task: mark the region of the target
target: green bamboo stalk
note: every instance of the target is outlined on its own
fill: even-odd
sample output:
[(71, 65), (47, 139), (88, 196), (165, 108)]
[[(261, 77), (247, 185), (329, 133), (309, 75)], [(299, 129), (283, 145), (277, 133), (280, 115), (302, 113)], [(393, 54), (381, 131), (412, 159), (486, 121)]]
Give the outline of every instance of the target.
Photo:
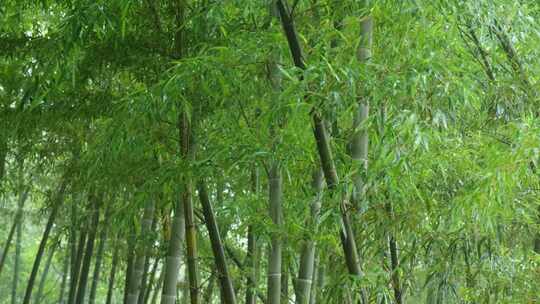
[[(83, 232), (79, 236), (79, 248), (77, 245), (77, 204), (73, 198), (71, 202), (70, 227), (69, 239), (70, 245), (70, 267), (69, 283), (67, 303), (72, 304), (76, 291), (75, 287), (77, 283), (78, 275), (80, 268), (80, 264), (79, 262), (82, 256), (82, 250), (79, 250), (84, 243), (83, 237)], [(79, 251), (81, 254), (79, 257)]]
[[(536, 254), (540, 254), (540, 231), (537, 231), (534, 238), (533, 243), (533, 250)], [(540, 222), (540, 206), (538, 206), (537, 209), (537, 222)], [(534, 164), (533, 167), (534, 169)], [(533, 172), (535, 172), (534, 170)]]
[(92, 258), (94, 254), (94, 246), (98, 228), (99, 224), (99, 219), (100, 215), (99, 211), (100, 199), (93, 194), (89, 195), (89, 200), (93, 207), (93, 212), (92, 221), (88, 230), (88, 238), (86, 243), (84, 256), (79, 277), (76, 298), (76, 303), (83, 303), (85, 298), (86, 291), (88, 279)]
[(137, 304), (142, 304), (144, 303), (145, 295), (147, 292), (148, 285), (147, 287), (150, 268), (151, 260), (150, 256), (147, 256), (145, 259), (141, 281), (140, 290), (138, 297)]
[(136, 246), (135, 251), (135, 257), (130, 279), (129, 280), (128, 291), (126, 303), (129, 304), (137, 304), (141, 287), (146, 257), (148, 256), (149, 248), (147, 240), (145, 239), (151, 231), (154, 212), (154, 201), (148, 203), (144, 210), (141, 223), (140, 238), (139, 246)]
[[(289, 280), (290, 276), (289, 263), (289, 255), (287, 251), (285, 250), (286, 251), (282, 251), (281, 276), (281, 303), (289, 303)], [(282, 248), (287, 248), (287, 245), (286, 238), (282, 238)]]
[(94, 269), (89, 299), (89, 304), (94, 304), (95, 302), (97, 289), (99, 282), (101, 270), (100, 272), (105, 246), (107, 239), (108, 226), (110, 211), (110, 205), (108, 205), (105, 213), (104, 220), (105, 225), (103, 225), (100, 233), (99, 242)]
[[(150, 293), (151, 293), (154, 287), (155, 279), (159, 264), (160, 264), (161, 256), (157, 256), (154, 260), (154, 262), (151, 270), (150, 271), (149, 278), (145, 294), (142, 301), (139, 301), (139, 304), (144, 304), (148, 303), (150, 297)], [(157, 218), (154, 222), (155, 223), (157, 222)]]
[[(12, 291), (11, 296), (11, 303), (14, 304), (18, 303), (18, 295), (20, 271), (21, 254), (22, 230), (24, 219), (23, 211), (22, 209), (24, 202), (20, 196), (17, 212), (20, 212), (20, 217), (17, 221), (15, 218), (16, 227), (15, 242), (15, 253), (13, 271)], [(19, 173), (18, 177), (21, 191), (23, 191), (23, 176), (24, 162), (22, 159), (19, 163)], [(5, 165), (3, 163), (5, 159), (0, 156), (0, 161), (2, 162), (1, 166)], [(0, 186), (1, 184), (1, 171), (0, 173)], [(2, 148), (0, 146), (0, 151)], [(6, 256), (4, 254), (2, 257)], [(28, 191), (29, 189), (25, 190)]]
[(208, 277), (208, 282), (207, 286), (203, 295), (203, 303), (212, 303), (214, 287), (216, 279), (216, 272), (214, 271), (212, 271), (209, 278)]
[[(165, 265), (163, 273), (163, 288), (161, 298), (161, 304), (172, 304), (176, 303), (178, 273), (180, 268), (182, 245), (186, 234), (184, 218), (184, 204), (183, 200), (179, 200), (174, 211), (174, 216), (172, 226), (172, 231), (168, 244), (167, 255), (165, 261)], [(184, 54), (184, 36), (183, 29), (185, 10), (185, 5), (184, 0), (179, 0), (176, 7), (175, 18), (176, 23), (175, 36), (173, 55), (176, 59), (181, 59)], [(152, 303), (155, 302), (157, 291), (152, 299)], [(179, 122), (179, 129), (181, 129), (180, 123), (181, 119)]]
[(253, 226), (249, 224), (248, 229), (247, 238), (248, 240), (246, 257), (246, 261), (245, 263), (248, 268), (247, 271), (248, 271), (246, 281), (246, 301), (245, 299), (246, 304), (255, 304), (256, 298), (256, 293), (253, 291), (256, 287), (255, 262), (256, 257), (255, 257), (257, 249), (256, 240), (255, 236), (253, 232)]
[(199, 304), (199, 299), (198, 273), (197, 258), (198, 254), (197, 249), (196, 228), (194, 220), (194, 214), (191, 190), (191, 181), (187, 181), (183, 197), (184, 199), (186, 242), (186, 258), (188, 274), (189, 284), (190, 304)]
[(322, 292), (326, 283), (325, 278), (325, 271), (326, 271), (324, 263), (319, 263), (320, 266), (318, 270), (318, 275), (317, 280), (318, 290), (317, 294), (315, 298), (317, 303), (322, 303), (323, 295), (323, 293)]
[[(183, 188), (182, 198), (184, 210), (185, 225), (186, 257), (189, 284), (190, 304), (199, 304), (199, 296), (198, 275), (199, 277), (197, 259), (198, 254), (197, 249), (197, 240), (196, 236), (197, 232), (194, 217), (194, 210), (192, 196), (192, 182), (191, 173), (187, 173), (183, 178), (184, 190)], [(179, 131), (181, 147), (181, 155), (186, 162), (192, 161), (194, 156), (194, 149), (195, 145), (191, 123), (186, 112), (181, 112), (179, 119)]]
[(163, 289), (161, 297), (161, 304), (174, 304), (176, 301), (176, 294), (178, 277), (181, 261), (182, 245), (185, 237), (184, 208), (182, 200), (178, 200), (172, 223), (171, 234), (168, 244), (167, 255), (165, 260), (165, 264), (163, 272)]
[(159, 290), (161, 289), (161, 285), (163, 284), (165, 276), (165, 272), (162, 271), (159, 277), (157, 285), (151, 299), (150, 304), (155, 304), (157, 299), (157, 295), (159, 294)]
[(104, 245), (106, 241), (106, 234), (105, 236), (103, 232), (99, 239), (99, 243), (97, 251), (96, 258), (94, 266), (94, 270), (92, 278), (92, 282), (90, 290), (89, 300), (89, 304), (91, 304), (95, 303), (96, 297), (97, 288), (99, 284), (101, 271), (100, 273), (100, 270), (103, 256), (104, 252)]
[[(313, 131), (319, 156), (326, 182), (331, 194), (335, 191), (339, 182), (338, 176), (333, 158), (329, 140), (324, 122), (319, 113), (313, 108), (311, 112), (311, 116), (313, 123)], [(351, 275), (358, 276), (362, 276), (353, 230), (350, 222), (346, 198), (341, 201), (340, 207), (342, 215), (340, 234), (340, 238), (348, 270)], [(277, 0), (277, 6), (281, 20), (282, 25), (286, 36), (294, 63), (300, 69), (305, 70), (306, 68), (300, 45), (292, 17), (282, 0)], [(362, 289), (361, 291), (363, 303), (367, 303), (367, 297)]]
[(23, 304), (29, 304), (31, 299), (32, 292), (39, 268), (44, 251), (54, 223), (59, 210), (63, 200), (63, 197), (66, 185), (65, 180), (63, 180), (59, 190), (56, 196), (53, 201), (53, 206), (51, 211), (37, 252), (34, 261), (32, 269), (27, 285), (24, 298), (23, 300)]
[(319, 274), (324, 271), (323, 270), (323, 266), (320, 260), (320, 258), (316, 258), (315, 260), (314, 270), (312, 276), (312, 286), (309, 297), (309, 304), (314, 304), (317, 302), (317, 298), (319, 293), (320, 285), (320, 280)]
[[(281, 275), (282, 253), (282, 241), (279, 232), (273, 232), (271, 236), (271, 245), (270, 252), (268, 256), (268, 277), (267, 298), (268, 304), (280, 304), (281, 296)], [(282, 225), (282, 211), (281, 200), (282, 202), (281, 173), (278, 163), (275, 160), (269, 172), (269, 212), (271, 220), (275, 227), (274, 229), (279, 229)]]
[[(254, 290), (257, 286), (257, 276), (256, 272), (257, 254), (257, 239), (254, 233), (253, 225), (250, 224), (248, 227), (247, 237), (248, 243), (247, 241), (246, 259), (245, 263), (247, 268), (246, 289), (246, 293), (245, 304), (256, 304), (256, 294)], [(251, 189), (252, 193), (258, 196), (259, 192), (259, 174), (257, 168), (253, 168), (251, 174)]]
[(68, 274), (70, 262), (70, 258), (64, 256), (63, 261), (62, 272), (62, 276), (59, 294), (58, 301), (59, 304), (64, 304), (65, 302), (65, 291), (68, 279)]
[(235, 304), (236, 300), (235, 293), (230, 275), (228, 269), (222, 242), (220, 236), (219, 229), (208, 194), (204, 180), (201, 179), (198, 184), (198, 188), (199, 198), (202, 206), (205, 223), (207, 227), (215, 262), (216, 267), (223, 297), (222, 302), (226, 304)]
[[(267, 304), (280, 304), (282, 296), (282, 253), (283, 241), (279, 231), (273, 231), (270, 236), (271, 240), (270, 245), (270, 250), (268, 255), (267, 274)], [(275, 230), (279, 230), (282, 226), (282, 191), (281, 168), (278, 160), (273, 160), (269, 172), (268, 170), (269, 215)], [(272, 86), (275, 91), (279, 90), (281, 83), (281, 78), (277, 66), (277, 56), (273, 51), (271, 54), (269, 69), (269, 79)], [(271, 0), (269, 8), (271, 15), (276, 19), (279, 15), (275, 1)], [(275, 137), (275, 122), (271, 122), (270, 131), (272, 137)]]
[(0, 275), (2, 272), (3, 266), (4, 266), (12, 240), (18, 225), (19, 225), (23, 215), (23, 211), (24, 205), (27, 199), (29, 191), (28, 187), (22, 194), (19, 198), (18, 208), (12, 225), (10, 230), (8, 234), (8, 237), (5, 243), (1, 258), (0, 259)]
[(397, 244), (392, 234), (388, 238), (389, 247), (391, 262), (391, 267), (392, 275), (391, 273), (392, 281), (392, 285), (394, 292), (394, 297), (397, 304), (403, 304), (404, 302), (400, 279), (398, 270), (399, 266), (399, 262)]
[[(356, 206), (357, 210), (362, 210), (361, 202), (362, 202), (364, 190), (364, 177), (368, 168), (368, 133), (366, 125), (369, 113), (369, 101), (368, 97), (359, 95), (357, 102), (357, 107), (354, 113), (353, 124), (353, 128), (354, 132), (351, 139), (351, 157), (355, 166), (357, 166), (357, 171), (353, 178), (353, 188), (352, 203)], [(360, 25), (361, 29), (360, 34), (360, 44), (358, 49), (357, 58), (362, 68), (371, 58), (373, 23), (371, 16), (366, 16), (361, 20)]]
[(7, 138), (4, 134), (0, 134), (0, 185), (1, 185), (5, 175), (5, 167), (7, 154), (8, 150), (7, 145)]
[(47, 278), (54, 254), (58, 245), (57, 241), (50, 249), (45, 263), (45, 267), (41, 275), (40, 282), (38, 288), (38, 290), (35, 296), (35, 303), (40, 303), (42, 298), (45, 285)]
[(126, 267), (124, 285), (123, 303), (125, 304), (127, 301), (131, 277), (132, 278), (132, 274), (135, 257), (136, 238), (135, 234), (135, 230), (134, 223), (131, 223), (132, 225), (130, 229), (131, 233), (127, 241), (127, 254)]
[(20, 262), (21, 250), (22, 234), (23, 218), (22, 216), (17, 226), (15, 239), (16, 245), (15, 250), (15, 254), (13, 274), (11, 301), (12, 304), (17, 304), (18, 300), (17, 296), (20, 272)]
[(72, 263), (72, 268), (70, 272), (71, 273), (70, 282), (70, 288), (68, 296), (68, 304), (74, 304), (76, 296), (79, 276), (81, 268), (84, 251), (84, 247), (86, 243), (87, 234), (87, 230), (83, 229), (79, 235), (79, 240), (76, 249), (75, 258)]
[(111, 264), (111, 268), (109, 277), (107, 294), (106, 299), (106, 304), (111, 304), (113, 295), (115, 279), (117, 266), (118, 266), (119, 254), (119, 246), (114, 246), (114, 251)]
[[(151, 284), (153, 284), (153, 277), (150, 276), (155, 275), (155, 266), (156, 268), (160, 257), (154, 258), (154, 267), (151, 271), (150, 268), (151, 260), (150, 255), (151, 243), (147, 249), (147, 253), (146, 255), (144, 268), (138, 300), (138, 304), (144, 304), (146, 299), (149, 292), (148, 288), (151, 288)], [(152, 217), (152, 221), (150, 230), (152, 233), (156, 230), (157, 220), (157, 213), (158, 212), (154, 211)], [(150, 282), (148, 281), (150, 277)]]
[[(296, 304), (308, 304), (310, 298), (315, 259), (315, 243), (310, 235), (304, 242), (301, 253), (299, 272), (296, 282)], [(315, 194), (315, 198), (311, 205), (311, 221), (306, 224), (309, 231), (315, 231), (318, 222), (318, 218), (321, 206), (321, 201), (323, 182), (323, 174), (321, 169), (316, 169), (313, 175), (313, 179), (312, 186)]]

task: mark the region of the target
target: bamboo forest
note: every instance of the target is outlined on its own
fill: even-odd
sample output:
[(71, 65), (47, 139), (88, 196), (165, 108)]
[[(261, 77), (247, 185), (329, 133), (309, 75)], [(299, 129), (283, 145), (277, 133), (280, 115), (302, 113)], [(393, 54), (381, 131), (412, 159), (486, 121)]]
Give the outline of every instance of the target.
[(0, 2), (0, 304), (241, 304), (451, 304), (540, 303), (540, 1), (529, 0), (4, 0)]

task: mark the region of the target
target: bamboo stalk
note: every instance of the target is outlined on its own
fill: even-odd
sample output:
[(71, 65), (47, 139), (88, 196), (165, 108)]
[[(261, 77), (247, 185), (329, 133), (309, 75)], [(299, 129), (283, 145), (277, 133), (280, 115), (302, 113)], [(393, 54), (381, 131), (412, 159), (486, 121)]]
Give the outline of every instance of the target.
[(23, 300), (23, 304), (29, 304), (31, 299), (32, 292), (39, 268), (44, 251), (52, 229), (57, 215), (63, 200), (64, 191), (66, 186), (65, 179), (61, 185), (56, 197), (54, 200), (53, 207), (50, 213), (39, 247), (35, 257), (32, 269), (27, 285), (24, 298)]
[(203, 214), (205, 218), (205, 223), (207, 227), (210, 240), (214, 257), (215, 264), (217, 271), (223, 297), (222, 301), (226, 304), (235, 304), (236, 302), (235, 292), (233, 286), (226, 262), (225, 255), (216, 219), (209, 199), (204, 180), (198, 182), (198, 189), (199, 197), (203, 210)]
[(114, 246), (114, 251), (111, 264), (111, 268), (109, 277), (107, 293), (106, 300), (105, 304), (111, 304), (113, 295), (115, 278), (116, 274), (116, 270), (118, 265), (119, 255), (119, 248), (118, 246)]
[[(301, 253), (299, 271), (297, 280), (296, 304), (308, 304), (310, 298), (311, 290), (313, 283), (312, 277), (313, 278), (315, 258), (315, 243), (311, 237), (307, 235), (307, 239), (304, 242)], [(308, 231), (313, 231), (316, 227), (318, 220), (319, 213), (321, 205), (321, 198), (323, 182), (322, 170), (318, 169), (314, 172), (312, 185), (315, 193), (315, 197), (311, 205), (311, 220), (307, 224)]]
[[(271, 241), (270, 252), (268, 256), (268, 281), (267, 298), (268, 304), (279, 304), (281, 299), (281, 275), (282, 253), (282, 241), (279, 233), (275, 232), (271, 236)], [(274, 162), (269, 172), (269, 208), (270, 217), (276, 229), (282, 226), (282, 208), (281, 203), (282, 199), (281, 176), (279, 165), (275, 162)]]
[(148, 255), (148, 250), (149, 246), (147, 241), (145, 238), (150, 234), (154, 215), (154, 202), (153, 200), (147, 204), (142, 215), (141, 228), (138, 246), (135, 247), (135, 255), (133, 267), (129, 281), (128, 288), (128, 292), (126, 300), (126, 304), (137, 304), (141, 287), (143, 276), (145, 262)]
[(100, 203), (98, 198), (93, 194), (90, 195), (90, 201), (93, 206), (93, 215), (92, 222), (89, 228), (87, 243), (85, 248), (85, 252), (82, 265), (79, 279), (79, 283), (77, 288), (76, 303), (83, 303), (85, 297), (86, 291), (89, 272), (93, 255), (94, 255), (94, 248), (95, 240), (97, 233), (97, 228), (99, 225), (99, 207)]

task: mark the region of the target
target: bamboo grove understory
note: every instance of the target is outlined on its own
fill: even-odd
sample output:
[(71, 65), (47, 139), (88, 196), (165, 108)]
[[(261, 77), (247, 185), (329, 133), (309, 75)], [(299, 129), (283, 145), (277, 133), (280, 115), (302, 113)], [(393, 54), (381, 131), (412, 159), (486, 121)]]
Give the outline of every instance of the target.
[(275, 304), (536, 303), (540, 301), (540, 82), (540, 5), (537, 1), (313, 0), (182, 0), (162, 1), (140, 0), (3, 0), (0, 11), (0, 304), (95, 304), (99, 303), (150, 304)]

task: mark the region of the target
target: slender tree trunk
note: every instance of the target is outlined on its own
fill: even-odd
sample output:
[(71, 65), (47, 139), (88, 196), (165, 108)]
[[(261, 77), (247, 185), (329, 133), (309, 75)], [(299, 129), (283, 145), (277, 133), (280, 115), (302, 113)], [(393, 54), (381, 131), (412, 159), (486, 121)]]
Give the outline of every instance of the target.
[(148, 285), (147, 286), (149, 276), (150, 266), (151, 261), (150, 256), (147, 255), (145, 259), (141, 281), (140, 291), (138, 295), (138, 297), (137, 304), (143, 304), (144, 302), (145, 295), (147, 291)]
[(93, 275), (92, 282), (89, 299), (89, 304), (93, 304), (95, 303), (97, 288), (99, 283), (101, 271), (100, 272), (105, 246), (107, 239), (108, 225), (109, 221), (110, 209), (110, 205), (108, 205), (105, 213), (104, 220), (104, 224), (101, 229), (98, 248), (95, 262)]
[[(148, 244), (145, 260), (144, 270), (141, 282), (141, 286), (139, 295), (138, 300), (138, 304), (144, 304), (146, 299), (149, 292), (148, 288), (152, 288), (150, 284), (153, 284), (153, 277), (150, 277), (150, 283), (149, 280), (149, 276), (155, 275), (155, 266), (150, 272), (150, 266), (151, 262), (150, 255), (152, 244)], [(157, 220), (157, 214), (154, 209), (152, 216), (152, 220), (150, 230), (153, 233), (149, 234), (152, 235), (156, 228)], [(154, 265), (157, 265), (159, 258), (155, 258)]]
[(65, 288), (67, 284), (69, 267), (70, 263), (70, 258), (69, 258), (65, 256), (64, 258), (62, 270), (62, 276), (58, 301), (59, 304), (64, 304), (65, 302)]
[(253, 232), (253, 227), (251, 224), (248, 228), (248, 239), (246, 259), (245, 263), (248, 268), (247, 270), (246, 287), (247, 285), (246, 294), (246, 304), (255, 304), (256, 300), (256, 294), (254, 290), (256, 287), (256, 276), (255, 271), (256, 253), (257, 249), (256, 244), (256, 240), (255, 236)]
[(11, 243), (16, 230), (21, 221), (23, 214), (23, 208), (28, 196), (29, 188), (27, 188), (22, 194), (19, 199), (18, 208), (15, 216), (14, 221), (8, 234), (8, 237), (5, 243), (1, 258), (0, 259), (0, 275), (1, 273), (6, 260)]
[[(367, 173), (368, 165), (368, 132), (366, 124), (368, 120), (369, 110), (369, 101), (368, 96), (358, 95), (357, 106), (353, 119), (353, 128), (354, 132), (351, 139), (351, 156), (356, 172), (353, 177), (353, 191), (351, 197), (352, 204), (360, 211), (363, 209), (364, 193), (364, 180)], [(365, 70), (366, 63), (370, 60), (371, 56), (372, 42), (373, 22), (371, 16), (366, 16), (361, 20), (360, 25), (361, 29), (360, 34), (360, 42), (357, 54), (357, 58), (361, 69)], [(346, 223), (349, 221), (347, 212), (344, 226), (347, 232), (347, 239), (354, 241), (354, 234), (352, 225)], [(360, 289), (362, 303), (367, 303), (367, 293), (364, 289)], [(361, 268), (359, 258), (349, 262), (358, 264), (359, 276), (361, 273)], [(357, 252), (355, 242), (349, 242), (351, 247)], [(359, 92), (367, 91), (358, 88)]]
[[(254, 269), (253, 272), (254, 278), (253, 276), (252, 286), (254, 286), (254, 291), (262, 303), (265, 304), (267, 303), (266, 299), (261, 291), (258, 290), (259, 283), (260, 279), (261, 265), (261, 260), (264, 253), (263, 250), (263, 246), (257, 246), (253, 258), (254, 258), (253, 265)], [(257, 302), (256, 300), (254, 304)]]
[[(540, 254), (540, 231), (536, 233), (534, 240), (533, 249), (535, 253)], [(540, 205), (537, 209), (537, 222), (540, 222)]]
[(145, 207), (141, 223), (140, 239), (139, 246), (136, 246), (135, 251), (135, 257), (130, 279), (128, 287), (127, 304), (137, 304), (140, 292), (146, 258), (149, 252), (148, 248), (149, 248), (148, 240), (146, 238), (151, 231), (154, 212), (154, 203), (153, 201)]
[(205, 291), (203, 295), (203, 303), (207, 304), (212, 303), (213, 294), (216, 276), (216, 272), (214, 271), (213, 271), (210, 276), (208, 280), (208, 284)]
[[(268, 259), (268, 286), (267, 293), (268, 304), (280, 304), (281, 296), (281, 275), (282, 253), (282, 241), (279, 233), (273, 232), (271, 236), (271, 247)], [(269, 172), (269, 201), (270, 217), (277, 230), (282, 227), (282, 207), (281, 205), (282, 197), (281, 175), (279, 166), (277, 162), (274, 162)]]
[(135, 246), (136, 242), (135, 229), (133, 226), (131, 228), (132, 232), (129, 238), (128, 238), (126, 267), (125, 276), (124, 288), (123, 303), (126, 304), (129, 291), (130, 281), (132, 277), (132, 274), (135, 257)]
[(162, 271), (159, 277), (158, 282), (156, 286), (155, 290), (151, 299), (151, 300), (150, 304), (155, 304), (157, 299), (157, 295), (158, 295), (165, 278), (165, 273), (166, 272)]
[(37, 252), (35, 257), (32, 269), (27, 285), (24, 298), (23, 300), (23, 304), (30, 304), (31, 296), (34, 284), (39, 268), (44, 251), (54, 223), (55, 222), (58, 211), (62, 204), (64, 192), (66, 185), (64, 180), (57, 194), (57, 196), (54, 200), (54, 204), (48, 219), (41, 241)]
[[(168, 245), (167, 253), (164, 270), (162, 271), (163, 275), (163, 289), (161, 297), (161, 304), (175, 304), (176, 300), (177, 289), (178, 273), (180, 268), (182, 245), (185, 235), (184, 208), (184, 204), (183, 200), (179, 200), (174, 211), (174, 216), (172, 226), (172, 231)], [(179, 0), (176, 7), (175, 18), (176, 24), (173, 55), (175, 59), (180, 59), (183, 57), (184, 49), (183, 45), (184, 41), (184, 36), (183, 29), (185, 9), (184, 4), (184, 0)], [(157, 297), (156, 292), (152, 300), (153, 304)]]
[[(18, 296), (20, 269), (21, 255), (22, 231), (24, 220), (24, 214), (23, 210), (24, 204), (27, 198), (30, 187), (24, 188), (24, 158), (19, 160), (18, 172), (19, 194), (19, 200), (17, 206), (17, 212), (15, 218), (14, 224), (16, 224), (16, 229), (15, 242), (16, 242), (14, 266), (13, 274), (12, 291), (12, 299), (11, 297), (12, 304), (18, 303), (17, 295)], [(10, 240), (6, 245), (6, 252), (2, 255), (2, 259), (6, 257), (9, 244)], [(4, 165), (5, 157), (5, 153), (1, 159), (2, 163), (0, 165)], [(0, 147), (0, 149), (6, 148), (8, 147)], [(0, 186), (2, 181), (0, 176)], [(4, 264), (4, 261), (0, 262), (0, 263)], [(2, 266), (0, 266), (0, 274), (1, 270)]]
[(179, 293), (178, 299), (179, 303), (184, 304), (185, 304), (189, 303), (190, 299), (190, 286), (188, 280), (189, 275), (189, 271), (188, 267), (185, 267), (183, 273), (184, 271), (184, 277), (182, 281), (180, 283), (180, 288), (178, 291), (178, 295)]
[[(196, 227), (194, 219), (194, 212), (192, 196), (192, 184), (191, 173), (187, 173), (183, 178), (184, 190), (182, 194), (182, 197), (184, 209), (186, 241), (186, 259), (189, 283), (190, 303), (193, 304), (198, 304), (199, 302), (198, 270), (197, 259), (198, 254), (197, 250)], [(187, 113), (183, 112), (180, 117), (179, 121), (179, 125), (181, 148), (181, 155), (188, 163), (193, 160), (195, 142), (194, 144), (193, 131)]]
[(38, 288), (38, 290), (35, 297), (35, 303), (40, 303), (40, 302), (42, 298), (44, 289), (48, 274), (56, 248), (58, 246), (58, 242), (52, 248), (51, 246), (50, 251), (45, 263), (45, 267), (43, 271), (41, 276), (40, 281)]
[(22, 230), (24, 217), (23, 219), (22, 215), (19, 221), (19, 225), (17, 225), (16, 234), (16, 241), (14, 266), (12, 287), (11, 302), (13, 304), (17, 304), (18, 302), (17, 296), (19, 280), (20, 270), (21, 243), (22, 241)]
[(111, 269), (109, 277), (108, 288), (106, 300), (105, 304), (111, 304), (113, 295), (115, 279), (116, 271), (118, 265), (119, 255), (119, 250), (118, 246), (115, 246), (111, 264)]
[[(308, 304), (310, 298), (315, 259), (315, 243), (311, 236), (307, 236), (302, 248), (298, 277), (296, 287), (297, 285), (296, 302), (298, 304)], [(321, 200), (323, 181), (322, 171), (318, 168), (314, 173), (312, 186), (315, 194), (315, 198), (311, 205), (311, 219), (308, 223), (308, 231), (316, 231), (316, 227), (318, 222), (319, 213), (321, 206)]]
[(7, 138), (2, 134), (0, 134), (0, 186), (2, 183), (3, 179), (5, 175), (5, 166), (7, 154)]
[[(218, 175), (216, 181), (216, 202), (219, 206), (223, 206), (223, 201), (224, 183), (223, 179), (221, 175)], [(226, 238), (229, 227), (224, 223), (217, 222), (218, 228), (220, 233), (221, 239), (225, 239)], [(225, 298), (224, 300), (225, 295), (222, 288), (220, 283), (219, 288), (220, 286), (220, 303), (225, 303)], [(236, 292), (237, 288), (238, 287), (233, 285), (233, 288)], [(201, 222), (205, 222), (204, 218)]]
[(205, 183), (202, 179), (198, 184), (199, 198), (202, 206), (205, 223), (207, 227), (215, 262), (216, 267), (223, 297), (223, 303), (228, 304), (232, 304), (236, 303), (235, 293), (226, 262), (224, 250), (219, 232), (219, 230), (215, 216), (208, 195)]
[[(289, 264), (288, 266), (289, 258), (287, 252), (285, 252), (285, 256), (283, 257), (282, 255), (282, 263), (281, 290), (281, 303), (285, 303), (285, 304), (289, 302)], [(286, 242), (282, 242), (282, 247), (287, 247), (287, 246)]]
[(401, 287), (400, 279), (398, 270), (399, 264), (397, 244), (392, 234), (388, 238), (389, 248), (391, 261), (391, 265), (392, 275), (391, 273), (392, 281), (392, 285), (394, 293), (396, 304), (403, 304), (403, 293)]
[[(157, 256), (154, 261), (152, 268), (150, 272), (149, 278), (146, 290), (144, 297), (142, 301), (143, 302), (139, 301), (139, 304), (144, 304), (148, 303), (152, 289), (154, 288), (155, 279), (160, 260), (160, 256)], [(157, 218), (154, 222), (155, 223), (157, 222)]]
[[(246, 259), (245, 263), (247, 268), (246, 289), (246, 304), (256, 304), (256, 294), (254, 290), (257, 286), (256, 270), (255, 268), (257, 249), (257, 239), (254, 233), (253, 225), (248, 225), (247, 239), (248, 241), (247, 246)], [(251, 173), (251, 180), (252, 184), (251, 189), (252, 193), (258, 196), (259, 194), (259, 176), (257, 168), (254, 168)]]
[[(270, 238), (271, 238), (270, 247), (268, 255), (267, 284), (267, 304), (280, 304), (282, 296), (282, 253), (283, 241), (280, 236), (280, 232), (272, 232)], [(282, 190), (281, 169), (278, 160), (273, 160), (268, 174), (269, 212), (270, 217), (275, 229), (278, 230), (282, 227)], [(275, 91), (279, 90), (280, 86), (281, 80), (277, 67), (277, 56), (271, 52), (271, 61), (269, 67), (269, 79), (272, 86)], [(270, 14), (277, 18), (279, 14), (273, 0), (270, 4)], [(271, 122), (270, 131), (272, 137), (275, 137), (275, 122)], [(273, 138), (274, 142), (279, 139)]]
[(94, 245), (98, 227), (99, 223), (99, 205), (98, 198), (92, 194), (89, 199), (93, 207), (93, 215), (92, 222), (89, 228), (87, 243), (85, 247), (85, 252), (81, 268), (77, 291), (76, 299), (76, 303), (83, 303), (85, 298), (86, 291), (89, 272), (94, 251)]
[[(90, 291), (89, 300), (88, 304), (94, 304), (96, 299), (96, 294), (100, 279), (100, 270), (103, 256), (104, 252), (104, 248), (106, 240), (106, 235), (102, 231), (102, 234), (101, 234), (97, 251), (96, 258), (94, 266), (94, 270), (92, 278), (92, 282)], [(102, 227), (103, 230), (106, 227)]]
[[(336, 191), (339, 181), (332, 154), (328, 137), (324, 123), (319, 113), (317, 113), (316, 109), (312, 109), (311, 114), (314, 127), (313, 130), (317, 148), (326, 182), (331, 193)], [(352, 227), (350, 221), (346, 199), (342, 199), (341, 206), (342, 220), (340, 232), (340, 238), (348, 270), (351, 275), (358, 276), (362, 276), (362, 274)], [(299, 41), (296, 32), (295, 26), (290, 14), (282, 0), (277, 0), (277, 5), (281, 20), (282, 25), (286, 36), (294, 63), (300, 69), (305, 70), (306, 68)], [(361, 289), (362, 302), (367, 304), (367, 297), (364, 291)]]
[(77, 246), (77, 205), (75, 200), (72, 194), (70, 226), (70, 233), (69, 237), (70, 245), (70, 281), (69, 286), (67, 303), (72, 304), (74, 300), (76, 292), (76, 288), (80, 266), (80, 262), (82, 258), (82, 247), (85, 241), (83, 235), (84, 237), (84, 233), (80, 233), (79, 238), (79, 246)]
[[(337, 173), (335, 167), (325, 126), (323, 122), (316, 112), (312, 112), (312, 116), (314, 123), (314, 133), (316, 140), (320, 158), (326, 181), (330, 191), (335, 191), (338, 183)], [(340, 206), (342, 218), (340, 233), (340, 238), (345, 258), (346, 265), (349, 272), (349, 274), (360, 277), (362, 274), (356, 244), (347, 206), (346, 200), (342, 200)], [(367, 303), (367, 297), (362, 289), (361, 291), (362, 303)]]
[(310, 304), (323, 303), (322, 298), (323, 300), (323, 290), (325, 283), (325, 271), (324, 264), (321, 260), (321, 257), (319, 257), (318, 265), (315, 269), (313, 279), (314, 284), (312, 290), (310, 298)]
[(319, 271), (320, 273), (322, 267), (319, 259), (316, 259), (315, 265), (312, 277), (312, 287), (310, 293), (309, 300), (309, 304), (315, 304), (317, 298), (319, 286)]
[(185, 237), (184, 208), (182, 200), (178, 200), (172, 223), (172, 232), (170, 235), (170, 239), (168, 243), (168, 248), (163, 273), (163, 289), (161, 299), (161, 304), (175, 304), (176, 300), (176, 294), (178, 278), (178, 274), (180, 269), (181, 260), (182, 246)]
[(191, 192), (191, 182), (187, 181), (187, 190), (184, 193), (184, 202), (186, 234), (187, 263), (190, 297), (190, 304), (199, 304), (198, 272), (197, 259), (198, 253), (197, 253), (196, 230), (194, 219), (194, 213)]
[[(362, 210), (361, 203), (363, 199), (364, 187), (364, 180), (368, 166), (368, 133), (366, 123), (368, 119), (369, 111), (369, 100), (367, 96), (358, 96), (357, 107), (353, 120), (353, 128), (354, 132), (351, 141), (351, 157), (356, 168), (357, 172), (353, 178), (354, 183), (352, 201), (358, 210)], [(365, 70), (365, 66), (371, 57), (373, 22), (371, 16), (366, 16), (361, 20), (360, 25), (361, 29), (360, 36), (361, 41), (358, 50), (357, 57), (362, 69)], [(360, 89), (359, 87), (359, 91), (366, 91)]]
[(70, 283), (70, 287), (68, 299), (68, 303), (75, 304), (75, 300), (76, 296), (82, 262), (84, 251), (84, 247), (86, 243), (87, 233), (86, 229), (83, 229), (79, 235), (79, 239), (76, 251), (75, 258), (72, 263), (72, 268), (70, 272), (71, 274)]

